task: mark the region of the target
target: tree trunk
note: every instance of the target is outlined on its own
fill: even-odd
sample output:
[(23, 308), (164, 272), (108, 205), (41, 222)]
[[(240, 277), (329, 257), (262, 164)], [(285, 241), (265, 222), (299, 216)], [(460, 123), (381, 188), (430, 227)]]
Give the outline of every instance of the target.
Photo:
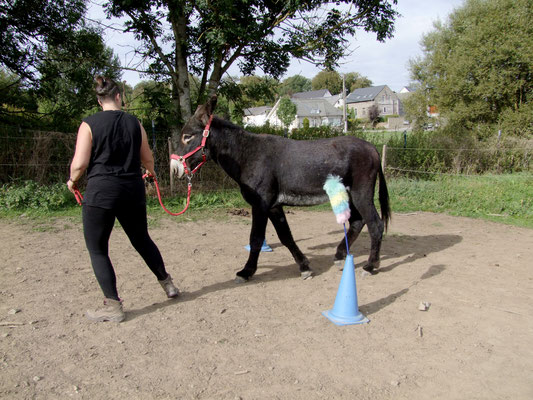
[[(190, 85), (187, 58), (187, 43), (186, 28), (189, 22), (184, 12), (184, 8), (178, 4), (174, 10), (171, 10), (171, 21), (175, 39), (175, 71), (172, 77), (172, 84), (173, 102), (177, 107), (176, 111), (177, 117), (177, 127), (181, 127), (192, 115), (191, 104)], [(173, 139), (177, 139), (177, 135), (179, 135), (179, 128), (173, 131)]]

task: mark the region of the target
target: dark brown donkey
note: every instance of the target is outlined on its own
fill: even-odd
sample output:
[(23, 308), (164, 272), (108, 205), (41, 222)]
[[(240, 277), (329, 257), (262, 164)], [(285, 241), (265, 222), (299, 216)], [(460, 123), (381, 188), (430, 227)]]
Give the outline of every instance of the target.
[[(272, 223), (282, 244), (289, 249), (299, 267), (302, 278), (309, 278), (312, 274), (307, 257), (300, 251), (293, 238), (283, 210), (283, 206), (305, 206), (328, 202), (328, 197), (323, 187), (328, 175), (340, 176), (349, 193), (351, 216), (349, 221), (348, 240), (350, 245), (354, 242), (366, 222), (371, 239), (371, 249), (368, 262), (363, 268), (370, 272), (379, 267), (380, 250), (383, 232), (391, 216), (387, 188), (378, 153), (375, 147), (366, 141), (350, 136), (343, 136), (326, 139), (299, 141), (278, 136), (249, 133), (242, 128), (213, 115), (217, 99), (214, 95), (205, 105), (201, 105), (183, 128), (178, 142), (173, 144), (177, 155), (172, 155), (171, 165), (174, 172), (180, 176), (193, 170), (206, 160), (214, 160), (239, 186), (243, 197), (252, 206), (252, 225), (250, 237), (250, 254), (244, 268), (237, 273), (237, 282), (249, 279), (256, 273), (259, 254), (265, 237), (266, 226), (269, 218)], [(344, 260), (347, 253), (344, 237), (337, 247), (334, 261)], [(379, 174), (379, 198), (381, 213), (380, 219), (374, 204), (374, 189)]]

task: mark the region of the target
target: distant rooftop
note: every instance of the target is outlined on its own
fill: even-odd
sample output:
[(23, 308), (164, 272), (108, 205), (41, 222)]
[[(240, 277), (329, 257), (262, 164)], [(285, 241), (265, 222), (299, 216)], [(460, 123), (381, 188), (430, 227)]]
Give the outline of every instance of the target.
[(297, 107), (297, 113), (298, 117), (305, 117), (328, 116), (326, 117), (342, 116), (342, 111), (334, 107), (330, 103), (327, 98), (316, 98), (312, 99), (294, 99), (292, 100)]
[(387, 85), (382, 85), (378, 86), (360, 88), (355, 90), (346, 97), (346, 103), (354, 103), (370, 101), (374, 100), (377, 96)]
[(258, 107), (255, 107), (244, 109), (244, 115), (247, 116), (255, 116), (260, 115), (267, 114), (272, 110), (272, 106), (262, 106)]
[(309, 99), (322, 98), (331, 97), (331, 94), (328, 89), (322, 89), (318, 90), (305, 92), (300, 92), (292, 94), (291, 98), (305, 99)]

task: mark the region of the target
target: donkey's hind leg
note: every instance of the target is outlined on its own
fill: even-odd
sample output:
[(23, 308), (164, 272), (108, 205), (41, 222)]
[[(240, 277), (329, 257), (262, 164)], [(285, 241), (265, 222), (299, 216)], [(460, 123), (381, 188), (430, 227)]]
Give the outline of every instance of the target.
[(373, 202), (373, 190), (365, 196), (361, 192), (356, 194), (352, 191), (352, 198), (354, 203), (367, 225), (369, 234), (371, 239), (371, 249), (367, 264), (362, 268), (366, 271), (372, 273), (375, 269), (379, 268), (380, 262), (380, 253), (382, 238), (384, 230), (384, 224), (377, 211)]
[[(358, 237), (365, 223), (362, 218), (360, 214), (354, 206), (350, 202), (350, 211), (351, 215), (349, 221), (349, 227), (347, 231), (348, 241), (348, 245), (350, 248)], [(343, 238), (337, 247), (334, 259), (334, 264), (339, 270), (343, 270), (345, 259), (348, 253), (346, 245), (346, 241), (344, 237)]]
[(299, 249), (294, 240), (288, 224), (282, 207), (280, 205), (269, 210), (269, 218), (273, 225), (282, 244), (288, 248), (299, 267), (302, 279), (307, 279), (312, 277), (313, 273), (309, 266), (309, 261), (305, 255)]

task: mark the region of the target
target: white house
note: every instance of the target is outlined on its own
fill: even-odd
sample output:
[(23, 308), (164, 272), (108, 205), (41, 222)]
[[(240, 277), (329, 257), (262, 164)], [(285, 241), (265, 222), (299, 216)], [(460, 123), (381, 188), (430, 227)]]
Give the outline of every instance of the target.
[(250, 125), (257, 126), (262, 126), (266, 123), (268, 115), (273, 108), (270, 106), (263, 106), (259, 107), (256, 107), (245, 109), (243, 119), (244, 126)]
[[(343, 112), (331, 105), (327, 98), (297, 98), (294, 97), (290, 99), (297, 106), (297, 112), (294, 120), (289, 127), (289, 129), (302, 128), (303, 126), (304, 119), (308, 119), (310, 128), (325, 125), (340, 128), (342, 125)], [(280, 100), (278, 100), (267, 117), (267, 119), (271, 125), (276, 126), (283, 127), (284, 125), (279, 119), (276, 114), (279, 106)]]

